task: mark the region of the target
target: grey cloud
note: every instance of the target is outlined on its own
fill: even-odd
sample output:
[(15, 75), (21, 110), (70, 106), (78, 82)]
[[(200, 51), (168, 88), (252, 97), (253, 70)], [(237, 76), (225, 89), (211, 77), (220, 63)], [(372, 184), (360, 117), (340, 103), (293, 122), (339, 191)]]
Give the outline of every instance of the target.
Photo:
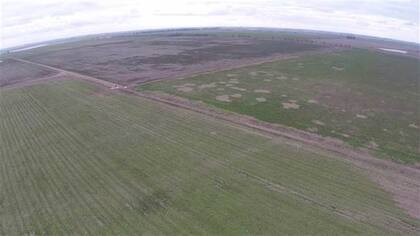
[(353, 33), (359, 33), (418, 42), (419, 8), (419, 0), (328, 0), (262, 0), (258, 1), (248, 0), (182, 0), (172, 1), (158, 0), (148, 1), (114, 0), (103, 1), (85, 0), (74, 0), (62, 1), (46, 0), (42, 2), (26, 0), (3, 0), (3, 14), (1, 24), (3, 34), (1, 47), (15, 46), (19, 44), (51, 39), (55, 37), (69, 37), (85, 33), (101, 33), (107, 31), (113, 31), (162, 27), (218, 26), (223, 25), (304, 28), (319, 30), (347, 31)]

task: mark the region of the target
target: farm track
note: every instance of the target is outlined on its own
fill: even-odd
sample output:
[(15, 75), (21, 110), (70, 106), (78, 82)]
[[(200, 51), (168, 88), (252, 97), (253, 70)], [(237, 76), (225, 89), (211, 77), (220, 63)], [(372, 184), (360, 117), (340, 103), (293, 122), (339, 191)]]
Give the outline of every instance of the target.
[[(63, 75), (89, 81), (124, 93), (134, 95), (161, 103), (182, 108), (202, 114), (214, 118), (256, 130), (270, 136), (280, 136), (301, 143), (308, 144), (312, 147), (306, 148), (300, 144), (299, 147), (313, 152), (313, 147), (320, 148), (329, 152), (338, 153), (348, 158), (349, 161), (368, 172), (374, 180), (380, 184), (387, 190), (397, 196), (396, 198), (400, 205), (415, 216), (416, 208), (410, 209), (407, 207), (415, 206), (416, 197), (412, 197), (419, 193), (415, 190), (420, 188), (420, 171), (414, 168), (375, 158), (366, 153), (354, 150), (338, 144), (329, 140), (323, 140), (318, 137), (311, 136), (306, 133), (284, 127), (274, 126), (267, 123), (251, 120), (247, 117), (223, 112), (209, 108), (205, 106), (195, 104), (185, 100), (170, 96), (160, 95), (148, 93), (141, 93), (114, 83), (109, 82), (72, 72), (20, 59), (16, 60), (41, 66), (58, 71)], [(106, 216), (113, 213), (116, 209), (109, 208), (112, 206), (103, 206), (106, 212), (93, 212), (104, 217), (98, 221), (109, 222), (113, 221), (105, 218)], [(254, 180), (275, 189), (283, 189), (282, 187), (265, 180), (259, 180), (256, 177)], [(397, 219), (393, 219), (394, 222), (399, 222), (395, 227), (410, 228), (412, 227)], [(98, 162), (87, 163), (90, 169), (95, 170), (96, 166), (106, 164)], [(398, 194), (410, 198), (410, 202), (401, 203), (406, 199), (398, 199)], [(123, 178), (117, 182), (118, 177), (114, 177), (108, 181), (119, 183), (123, 185)], [(93, 199), (79, 199), (83, 202), (86, 202), (86, 209), (89, 209), (88, 202)], [(54, 149), (51, 151), (57, 154), (63, 151), (61, 149)], [(165, 130), (160, 134), (153, 132), (156, 136), (164, 137)], [(132, 186), (125, 188), (129, 196)], [(65, 134), (65, 125), (60, 125), (61, 128)], [(149, 131), (153, 128), (138, 127)], [(122, 129), (121, 125), (110, 129)], [(77, 193), (73, 191), (71, 196), (77, 197)], [(24, 219), (15, 219), (22, 224)], [(71, 135), (67, 137), (77, 143)], [(58, 218), (53, 220), (64, 221), (65, 219)], [(44, 205), (49, 201), (44, 197)], [(45, 176), (48, 176), (55, 173), (46, 173)], [(89, 180), (84, 180), (85, 184), (89, 184)], [(400, 185), (398, 188), (389, 185)], [(67, 165), (71, 166), (71, 160), (67, 160), (70, 162)], [(109, 193), (117, 199), (119, 197)], [(336, 213), (346, 215), (349, 213), (341, 213)], [(58, 124), (50, 124), (52, 127)], [(24, 144), (30, 146), (36, 144)], [(358, 217), (362, 216), (359, 211)], [(67, 195), (63, 193), (63, 198)], [(55, 139), (52, 136), (50, 140)], [(84, 145), (79, 142), (78, 145)], [(9, 190), (13, 192), (18, 190)], [(99, 156), (96, 160), (100, 160)], [(48, 205), (44, 206), (48, 209)], [(167, 140), (173, 142), (173, 140)]]

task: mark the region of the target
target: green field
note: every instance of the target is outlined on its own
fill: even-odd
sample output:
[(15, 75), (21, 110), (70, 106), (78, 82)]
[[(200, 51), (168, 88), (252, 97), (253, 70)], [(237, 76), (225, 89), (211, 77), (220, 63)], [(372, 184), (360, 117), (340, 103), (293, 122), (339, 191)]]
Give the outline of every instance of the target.
[(413, 164), (420, 161), (419, 141), (420, 137), (420, 100), (419, 83), (420, 73), (417, 59), (384, 54), (362, 50), (345, 51), (280, 61), (225, 71), (205, 74), (178, 80), (169, 80), (145, 84), (138, 87), (139, 91), (152, 91), (163, 92), (195, 100), (199, 100), (214, 106), (254, 117), (261, 120), (293, 127), (326, 136), (338, 138), (354, 146), (368, 148), (378, 156), (392, 159), (398, 162)]
[(274, 235), (284, 234), (305, 235), (388, 235), (418, 233), (420, 223), (407, 216), (391, 199), (389, 195), (367, 179), (366, 174), (339, 158), (327, 157), (319, 151), (302, 149), (279, 138), (271, 138), (198, 114), (131, 96), (111, 93), (81, 81), (62, 81), (22, 88), (0, 90), (0, 235), (25, 235), (94, 234), (101, 235), (174, 234), (253, 235), (257, 234)]

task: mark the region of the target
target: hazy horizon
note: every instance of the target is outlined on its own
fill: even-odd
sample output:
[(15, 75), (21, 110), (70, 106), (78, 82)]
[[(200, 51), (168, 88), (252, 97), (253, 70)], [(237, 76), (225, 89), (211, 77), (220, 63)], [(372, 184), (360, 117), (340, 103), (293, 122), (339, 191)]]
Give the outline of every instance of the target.
[(312, 30), (356, 34), (419, 43), (419, 2), (414, 0), (377, 0), (359, 1), (341, 0), (337, 1), (327, 0), (310, 0), (306, 1), (288, 0), (284, 1), (264, 0), (258, 2), (246, 0), (237, 0), (223, 1), (219, 0), (199, 1), (190, 1), (186, 0), (174, 1), (156, 0), (152, 2), (142, 2), (126, 0), (120, 1), (111, 0), (98, 2), (90, 0), (71, 0), (63, 3), (52, 0), (35, 3), (28, 0), (4, 0), (1, 6), (0, 13), (1, 36), (0, 47), (2, 49), (53, 40), (95, 34), (156, 29), (188, 28), (193, 27), (261, 27), (285, 29)]

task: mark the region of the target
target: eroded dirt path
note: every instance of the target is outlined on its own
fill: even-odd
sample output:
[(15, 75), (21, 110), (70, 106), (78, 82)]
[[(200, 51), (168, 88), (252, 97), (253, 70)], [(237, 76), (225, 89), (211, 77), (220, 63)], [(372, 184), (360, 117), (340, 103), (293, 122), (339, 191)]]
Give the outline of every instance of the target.
[(371, 179), (393, 195), (395, 200), (401, 208), (405, 209), (411, 216), (420, 219), (420, 169), (410, 166), (403, 165), (386, 160), (379, 159), (370, 155), (367, 151), (349, 147), (339, 140), (323, 137), (307, 132), (275, 124), (260, 121), (248, 116), (233, 113), (210, 107), (204, 104), (165, 94), (139, 92), (129, 87), (106, 81), (92, 77), (54, 67), (21, 59), (14, 59), (19, 61), (36, 65), (53, 70), (58, 71), (60, 76), (64, 76), (68, 78), (85, 80), (102, 86), (106, 88), (154, 101), (200, 113), (211, 117), (229, 122), (239, 126), (249, 128), (265, 135), (272, 137), (282, 137), (304, 145), (297, 145), (301, 148), (310, 151), (323, 153), (323, 154), (334, 158), (338, 158), (335, 154), (339, 154), (344, 157), (346, 161), (350, 162), (367, 174)]

